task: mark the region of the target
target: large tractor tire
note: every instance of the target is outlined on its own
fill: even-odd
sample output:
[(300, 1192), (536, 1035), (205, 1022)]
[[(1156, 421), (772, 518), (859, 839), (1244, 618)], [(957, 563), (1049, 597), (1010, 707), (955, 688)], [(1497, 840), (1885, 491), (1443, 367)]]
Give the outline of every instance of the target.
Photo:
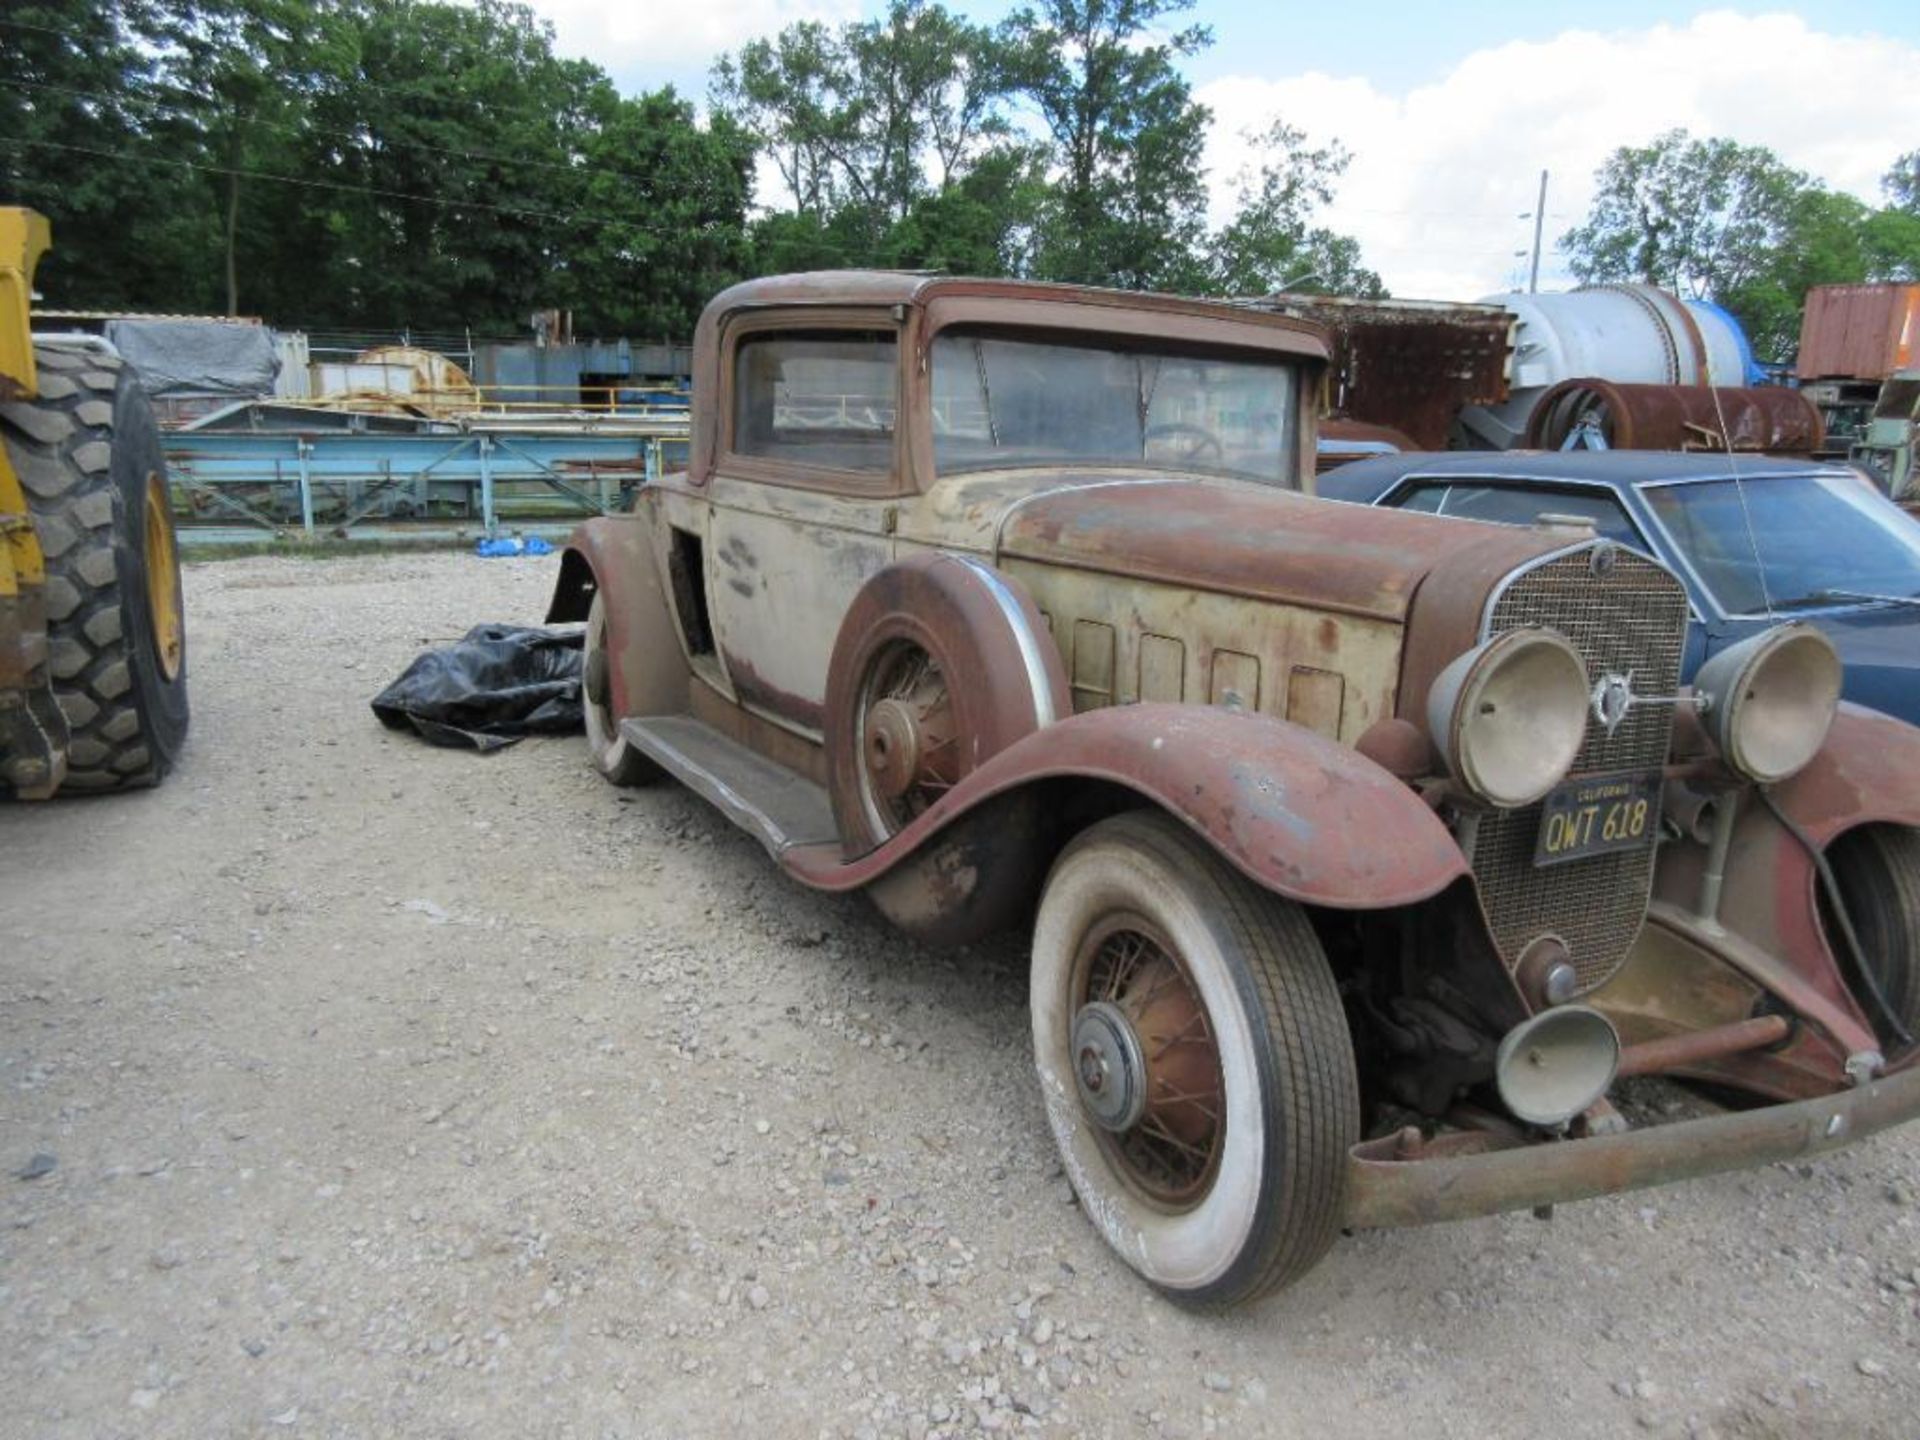
[(158, 426), (133, 372), (117, 359), (78, 348), (36, 347), (40, 395), (32, 402), (0, 405), (0, 435), (23, 486), (47, 569), (46, 595), (51, 685), (72, 731), (64, 791), (100, 791), (154, 785), (173, 767), (188, 729), (187, 675), (181, 581)]

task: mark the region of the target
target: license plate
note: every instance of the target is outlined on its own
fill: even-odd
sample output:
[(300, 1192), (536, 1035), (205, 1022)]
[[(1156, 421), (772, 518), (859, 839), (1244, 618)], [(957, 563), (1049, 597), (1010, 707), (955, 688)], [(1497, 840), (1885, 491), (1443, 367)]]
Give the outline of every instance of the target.
[(1661, 775), (1657, 770), (1569, 781), (1556, 788), (1545, 798), (1534, 858), (1536, 867), (1565, 863), (1615, 851), (1632, 850), (1651, 843), (1658, 828)]

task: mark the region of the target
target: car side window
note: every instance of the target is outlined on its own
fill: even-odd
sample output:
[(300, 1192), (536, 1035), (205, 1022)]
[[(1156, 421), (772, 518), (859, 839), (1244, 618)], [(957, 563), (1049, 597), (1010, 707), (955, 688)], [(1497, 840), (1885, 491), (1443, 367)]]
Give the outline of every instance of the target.
[(1414, 487), (1395, 503), (1396, 508), (1431, 513), (1442, 513), (1450, 486), (1445, 484), (1429, 484)]
[(1645, 552), (1647, 544), (1616, 498), (1609, 493), (1591, 489), (1573, 490), (1530, 486), (1455, 483), (1447, 487), (1444, 507), (1437, 507), (1448, 516), (1524, 526), (1536, 524), (1542, 515), (1568, 515), (1591, 521), (1598, 536)]
[(882, 473), (892, 469), (898, 406), (898, 372), (895, 334), (878, 331), (781, 331), (743, 337), (735, 349), (732, 448), (737, 454), (833, 470)]

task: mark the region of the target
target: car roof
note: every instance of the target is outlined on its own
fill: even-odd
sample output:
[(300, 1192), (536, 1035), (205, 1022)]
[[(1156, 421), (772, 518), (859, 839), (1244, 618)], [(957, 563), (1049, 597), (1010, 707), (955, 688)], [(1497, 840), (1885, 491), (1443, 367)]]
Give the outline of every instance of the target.
[(1485, 451), (1411, 452), (1350, 462), (1319, 477), (1318, 492), (1328, 498), (1371, 504), (1407, 477), (1598, 483), (1618, 488), (1653, 482), (1732, 478), (1757, 479), (1795, 475), (1847, 473), (1843, 465), (1810, 459), (1766, 457), (1705, 452), (1583, 450), (1562, 452), (1534, 451)]
[(837, 270), (772, 275), (741, 282), (719, 293), (708, 303), (707, 311), (718, 314), (767, 306), (846, 305), (925, 305), (944, 298), (1067, 303), (1106, 308), (1124, 314), (1190, 315), (1240, 323), (1251, 332), (1295, 337), (1301, 350), (1324, 357), (1326, 330), (1317, 323), (1225, 300), (1051, 282), (959, 276), (938, 272), (890, 270)]

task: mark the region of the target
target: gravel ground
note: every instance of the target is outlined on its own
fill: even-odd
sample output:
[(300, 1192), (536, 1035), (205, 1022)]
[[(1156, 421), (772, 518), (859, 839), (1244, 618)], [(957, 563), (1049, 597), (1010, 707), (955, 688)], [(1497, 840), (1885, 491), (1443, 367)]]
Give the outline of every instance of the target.
[(1919, 1428), (1920, 1131), (1832, 1157), (1526, 1217), (1351, 1238), (1295, 1290), (1227, 1319), (1190, 1315), (1158, 1299), (1109, 1256), (1066, 1190), (1030, 1079), (1023, 950), (1016, 940), (945, 955), (902, 942), (858, 898), (820, 898), (783, 879), (752, 843), (679, 789), (616, 792), (589, 773), (579, 739), (533, 740), (490, 758), (436, 749), (378, 728), (365, 703), (417, 650), (483, 619), (538, 620), (555, 562), (416, 555), (314, 562), (262, 557), (189, 567), (195, 729), (180, 771), (158, 792), (0, 811), (0, 1433), (11, 1436), (555, 1436), (1057, 1434), (1914, 1436)]

